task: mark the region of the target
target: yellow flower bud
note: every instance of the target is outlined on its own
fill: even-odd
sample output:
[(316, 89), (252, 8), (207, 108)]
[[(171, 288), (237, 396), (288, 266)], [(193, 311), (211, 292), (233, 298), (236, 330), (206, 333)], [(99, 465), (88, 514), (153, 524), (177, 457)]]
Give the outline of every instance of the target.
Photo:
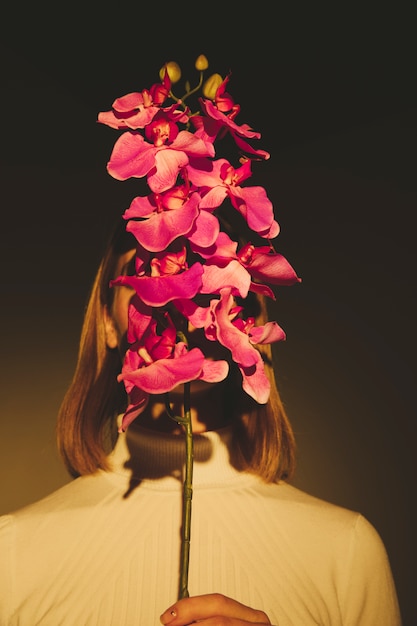
[(202, 92), (205, 97), (214, 100), (216, 92), (218, 88), (223, 81), (223, 79), (220, 74), (215, 73), (210, 76), (205, 82), (202, 89)]
[(167, 69), (168, 75), (170, 79), (173, 84), (177, 83), (181, 77), (181, 70), (178, 64), (174, 61), (171, 61), (164, 64), (160, 70), (159, 75), (160, 79), (163, 80), (165, 73), (165, 69)]
[(207, 58), (205, 55), (199, 55), (195, 62), (195, 68), (199, 71), (203, 71), (207, 69), (209, 65)]

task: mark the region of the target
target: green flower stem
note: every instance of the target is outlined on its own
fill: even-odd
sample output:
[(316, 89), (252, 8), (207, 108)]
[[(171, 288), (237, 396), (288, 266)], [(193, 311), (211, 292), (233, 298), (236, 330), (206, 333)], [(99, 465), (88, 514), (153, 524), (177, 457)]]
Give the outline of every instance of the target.
[[(186, 86), (186, 90), (184, 94), (181, 98), (176, 97), (172, 91), (168, 92), (172, 100), (183, 103), (189, 96), (195, 93), (201, 88), (203, 81), (204, 72), (200, 70), (199, 77), (199, 81), (197, 85), (193, 88), (191, 88), (191, 87), (188, 81), (187, 80)], [(186, 109), (185, 105), (184, 107), (183, 106), (184, 110)]]
[(179, 599), (189, 597), (188, 584), (188, 578), (190, 547), (190, 542), (192, 502), (193, 459), (193, 438), (191, 421), (190, 398), (190, 383), (184, 384), (184, 419), (180, 421), (183, 425), (185, 433), (185, 449), (186, 453), (185, 474), (183, 486), (183, 506), (181, 536), (180, 570), (179, 593)]

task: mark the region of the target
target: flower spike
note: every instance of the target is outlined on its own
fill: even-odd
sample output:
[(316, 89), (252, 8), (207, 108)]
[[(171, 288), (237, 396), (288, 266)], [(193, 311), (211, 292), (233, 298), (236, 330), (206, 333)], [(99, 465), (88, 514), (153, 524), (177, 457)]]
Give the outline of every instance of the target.
[[(187, 79), (182, 97), (174, 94), (182, 78), (182, 70), (176, 61), (169, 61), (161, 67), (158, 80), (151, 86), (115, 99), (110, 110), (99, 113), (98, 122), (122, 133), (116, 140), (107, 165), (108, 173), (117, 180), (144, 179), (149, 189), (148, 195), (135, 196), (123, 214), (127, 231), (132, 233), (137, 242), (135, 275), (116, 277), (110, 285), (131, 287), (135, 292), (129, 307), (128, 346), (120, 379), (124, 381), (130, 402), (123, 423), (123, 428), (140, 414), (147, 402), (149, 394), (170, 392), (176, 385), (202, 379), (211, 382), (223, 380), (229, 370), (226, 362), (208, 360), (200, 347), (188, 348), (188, 325), (203, 329), (208, 340), (217, 342), (230, 351), (231, 358), (242, 373), (242, 389), (260, 403), (266, 403), (269, 393), (269, 385), (257, 345), (286, 339), (284, 331), (274, 321), (258, 327), (252, 318), (244, 318), (242, 307), (236, 305), (236, 298), (242, 301), (252, 292), (274, 299), (276, 287), (295, 284), (301, 281), (291, 264), (271, 246), (280, 231), (272, 203), (263, 187), (249, 182), (253, 175), (252, 160), (267, 160), (270, 156), (268, 152), (254, 145), (262, 136), (248, 124), (237, 122), (242, 109), (230, 93), (232, 75), (229, 71), (224, 78), (214, 71), (204, 81), (204, 74), (209, 66), (207, 58), (202, 54), (194, 62), (198, 77), (194, 87)], [(225, 229), (222, 213), (225, 205), (229, 205), (245, 222), (252, 241), (241, 242), (238, 234)], [(226, 134), (230, 135), (237, 149), (236, 162), (217, 154)], [(189, 104), (194, 96), (199, 110), (193, 111)]]

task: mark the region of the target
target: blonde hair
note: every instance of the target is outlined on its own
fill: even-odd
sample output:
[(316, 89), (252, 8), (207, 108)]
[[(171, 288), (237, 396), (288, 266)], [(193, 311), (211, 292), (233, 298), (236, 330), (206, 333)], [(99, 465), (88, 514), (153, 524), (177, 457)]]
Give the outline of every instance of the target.
[[(117, 436), (115, 417), (126, 409), (127, 398), (123, 383), (117, 383), (117, 376), (121, 369), (122, 363), (119, 350), (107, 348), (104, 321), (104, 307), (112, 308), (113, 291), (109, 286), (110, 280), (115, 277), (117, 263), (121, 255), (136, 246), (132, 235), (126, 232), (124, 220), (115, 230), (98, 269), (85, 311), (75, 371), (58, 413), (56, 430), (58, 449), (69, 472), (74, 476), (90, 474), (99, 469), (109, 469), (107, 458)], [(241, 381), (233, 396), (235, 417), (234, 424), (240, 459), (239, 463), (244, 470), (257, 474), (268, 483), (291, 477), (295, 468), (295, 441), (293, 431), (281, 399), (274, 376), (271, 346), (258, 346), (265, 362), (265, 369), (271, 385), (270, 397), (266, 405), (259, 405), (241, 390)], [(268, 319), (265, 298), (258, 298), (259, 312), (258, 319), (261, 324)], [(236, 376), (231, 375), (232, 384), (236, 383)], [(237, 376), (241, 375), (236, 368)]]

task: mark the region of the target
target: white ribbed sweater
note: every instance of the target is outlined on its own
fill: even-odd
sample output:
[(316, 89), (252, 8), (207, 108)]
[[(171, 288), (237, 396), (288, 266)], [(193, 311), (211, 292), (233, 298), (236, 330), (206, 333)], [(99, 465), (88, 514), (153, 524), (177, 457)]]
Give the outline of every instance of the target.
[[(112, 456), (114, 470), (76, 479), (42, 500), (0, 519), (0, 626), (157, 626), (160, 614), (177, 599), (184, 443), (181, 437), (155, 433), (136, 427), (120, 436)], [(287, 484), (267, 485), (254, 476), (237, 471), (230, 464), (228, 451), (232, 443), (231, 431), (227, 428), (194, 437), (194, 469), (189, 587), (190, 595), (219, 592), (266, 612), (275, 626), (399, 626), (400, 620), (397, 599), (386, 551), (377, 532), (361, 515), (314, 498)]]

